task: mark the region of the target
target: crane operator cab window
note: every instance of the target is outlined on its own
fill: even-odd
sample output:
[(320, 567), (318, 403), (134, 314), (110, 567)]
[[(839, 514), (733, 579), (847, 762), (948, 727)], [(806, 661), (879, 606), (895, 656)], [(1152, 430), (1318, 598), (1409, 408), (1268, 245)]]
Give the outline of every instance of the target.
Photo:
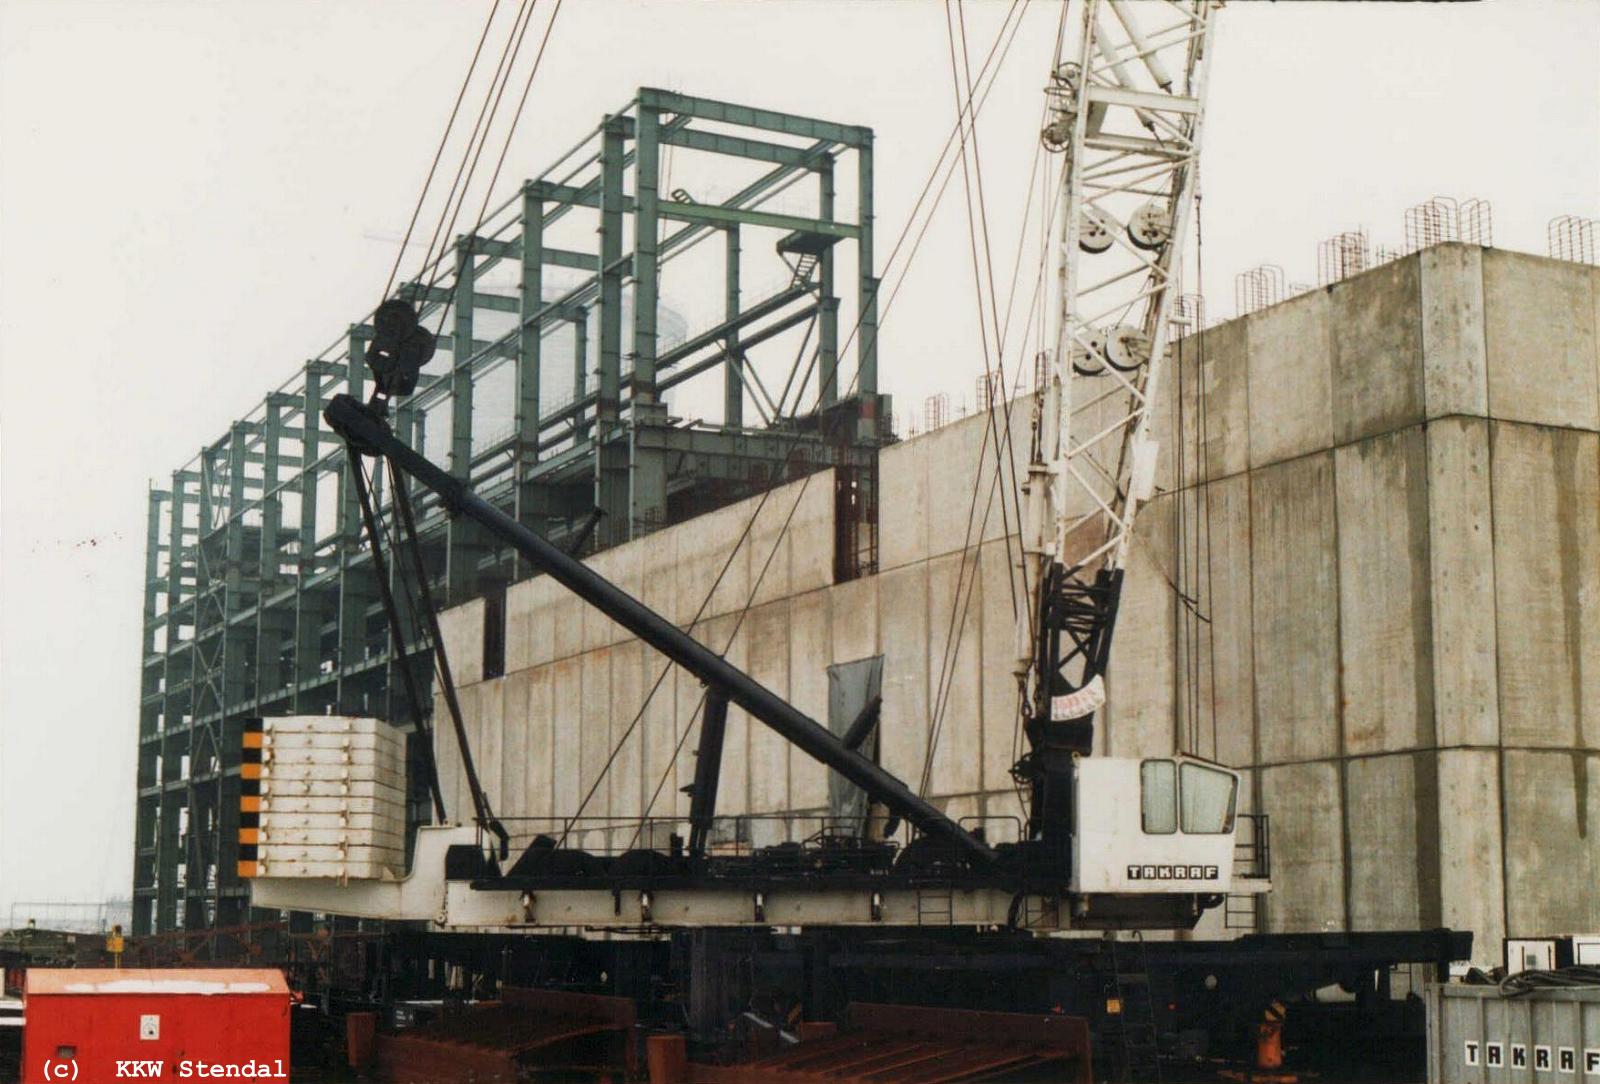
[(1141, 763), (1141, 803), (1143, 832), (1153, 835), (1167, 835), (1180, 830), (1186, 834), (1231, 834), (1234, 830), (1238, 780), (1232, 773), (1193, 762), (1158, 759)]

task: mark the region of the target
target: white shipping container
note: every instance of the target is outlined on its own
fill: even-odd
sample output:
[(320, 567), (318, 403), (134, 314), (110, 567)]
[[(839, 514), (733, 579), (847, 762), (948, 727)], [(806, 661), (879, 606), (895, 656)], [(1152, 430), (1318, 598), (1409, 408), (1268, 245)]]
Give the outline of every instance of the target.
[(1536, 989), (1526, 993), (1506, 994), (1496, 985), (1450, 984), (1430, 984), (1427, 990), (1428, 1084), (1516, 1084), (1564, 1080), (1576, 1084), (1600, 1083), (1600, 987)]

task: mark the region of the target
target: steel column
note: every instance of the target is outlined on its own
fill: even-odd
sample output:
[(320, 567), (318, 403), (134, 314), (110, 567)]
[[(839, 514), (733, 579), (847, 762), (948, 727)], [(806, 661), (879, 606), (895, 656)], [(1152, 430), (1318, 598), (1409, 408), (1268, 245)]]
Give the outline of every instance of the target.
[(619, 421), (620, 401), (622, 340), (622, 291), (624, 272), (620, 264), (622, 258), (624, 186), (623, 160), (626, 129), (621, 117), (608, 117), (602, 131), (599, 246), (600, 268), (599, 319), (599, 392), (597, 437), (603, 440)]
[(274, 393), (267, 398), (262, 434), (263, 494), (261, 500), (261, 523), (257, 573), (258, 583), (255, 658), (255, 697), (259, 701), (283, 695), (286, 680), (281, 663), (283, 640), (293, 632), (293, 614), (286, 607), (268, 605), (281, 583), (282, 499), (278, 484), (280, 470), (284, 409), (293, 407), (294, 398)]
[[(541, 418), (543, 325), (533, 317), (543, 305), (543, 267), (546, 257), (543, 236), (544, 205), (533, 184), (524, 184), (522, 193), (521, 277), (519, 303), (519, 344), (515, 383), (514, 425), (516, 445), (513, 485), (516, 519), (527, 525), (543, 528), (548, 509), (540, 487), (530, 482), (530, 475), (538, 464)], [(513, 573), (518, 579), (532, 572), (519, 555)]]
[[(346, 454), (340, 476), (340, 513), (338, 547), (338, 581), (337, 632), (338, 658), (346, 663), (363, 658), (367, 652), (366, 614), (377, 595), (377, 586), (369, 563), (358, 561), (362, 534), (361, 511), (354, 473), (363, 467), (357, 459)], [(362, 397), (365, 334), (358, 326), (350, 330), (345, 378), (351, 396)], [(364, 707), (359, 679), (345, 667), (337, 667), (336, 702), (340, 711), (350, 714), (362, 714)]]
[(155, 897), (159, 884), (159, 850), (161, 751), (161, 735), (166, 699), (164, 690), (165, 650), (157, 653), (156, 634), (164, 620), (158, 612), (158, 600), (165, 589), (160, 560), (164, 551), (170, 560), (179, 548), (161, 544), (163, 507), (170, 494), (150, 487), (147, 498), (147, 536), (143, 601), (140, 707), (136, 771), (134, 872), (132, 890), (132, 931), (135, 935), (148, 934), (155, 926)]
[(641, 107), (636, 123), (635, 164), (635, 199), (633, 272), (634, 276), (632, 393), (635, 409), (656, 403), (656, 370), (659, 267), (657, 263), (659, 180), (658, 115)]
[(143, 588), (143, 655), (147, 658), (155, 652), (154, 637), (157, 614), (157, 588), (162, 547), (160, 540), (161, 512), (169, 494), (151, 486), (147, 493), (147, 536), (145, 556), (145, 572)]
[(531, 186), (524, 186), (522, 222), (524, 231), (522, 247), (519, 344), (516, 377), (516, 398), (514, 412), (514, 425), (518, 443), (518, 482), (537, 461), (542, 388), (541, 371), (542, 326), (532, 318), (542, 305), (544, 250), (542, 236), (543, 202), (534, 195)]
[(301, 409), (302, 428), (301, 445), (300, 506), (298, 534), (295, 640), (291, 678), (294, 684), (291, 699), (293, 710), (303, 712), (312, 709), (308, 698), (309, 687), (319, 678), (321, 633), (327, 611), (319, 592), (311, 590), (310, 583), (316, 574), (318, 462), (321, 450), (322, 368), (314, 361), (306, 366)]
[[(635, 123), (635, 199), (633, 271), (633, 336), (630, 426), (635, 433), (641, 428), (666, 424), (666, 406), (660, 401), (657, 383), (657, 329), (659, 298), (658, 234), (659, 180), (658, 114), (641, 105)], [(635, 444), (629, 450), (629, 538), (637, 537), (666, 525), (667, 463), (663, 456)]]
[(725, 319), (728, 329), (723, 341), (725, 359), (724, 380), (724, 425), (730, 427), (743, 427), (743, 415), (744, 379), (742, 373), (743, 359), (740, 347), (739, 322), (741, 299), (741, 253), (740, 230), (736, 224), (725, 227)]
[[(867, 132), (858, 147), (858, 326), (858, 362), (857, 391), (864, 398), (876, 396), (878, 388), (877, 357), (878, 333), (878, 280), (875, 275), (872, 235), (874, 219), (873, 190), (874, 182), (871, 133)], [(877, 419), (870, 421), (871, 431), (860, 434), (868, 438), (876, 436)], [(863, 418), (863, 429), (870, 424)]]
[[(448, 463), (452, 475), (466, 481), (470, 477), (472, 450), (472, 424), (474, 404), (473, 372), (470, 360), (474, 353), (473, 327), (474, 321), (475, 237), (457, 237), (450, 386), (451, 398), (451, 439)], [(445, 604), (456, 604), (471, 597), (475, 589), (478, 559), (475, 530), (472, 524), (451, 520), (447, 527)]]
[(595, 431), (595, 504), (604, 514), (599, 532), (604, 544), (617, 544), (631, 537), (629, 457), (626, 441), (612, 439), (620, 421), (621, 387), (623, 256), (623, 217), (625, 206), (633, 203), (624, 196), (624, 160), (627, 126), (625, 117), (606, 117), (601, 134), (599, 210), (600, 214), (599, 377)]
[[(818, 325), (818, 406), (828, 406), (838, 398), (838, 301), (835, 295), (835, 274), (833, 246), (828, 246), (822, 253), (819, 261), (820, 289)], [(832, 219), (835, 213), (835, 182), (832, 158), (818, 170), (819, 190), (819, 213), (823, 218)], [(796, 394), (803, 396), (806, 390), (802, 387)]]
[[(581, 307), (575, 311), (571, 320), (574, 334), (573, 367), (573, 400), (575, 407), (587, 396), (589, 371), (588, 366), (589, 344), (588, 324), (589, 310)], [(578, 442), (586, 441), (593, 430), (592, 423), (586, 420), (580, 407), (573, 415), (573, 431)]]
[[(362, 327), (352, 326), (349, 330), (347, 345), (348, 354), (343, 373), (347, 392), (358, 399), (364, 396), (363, 387), (365, 372), (365, 346), (368, 334)], [(362, 535), (359, 508), (352, 480), (346, 474), (340, 493), (340, 509), (339, 528), (341, 539), (347, 544), (355, 542)]]

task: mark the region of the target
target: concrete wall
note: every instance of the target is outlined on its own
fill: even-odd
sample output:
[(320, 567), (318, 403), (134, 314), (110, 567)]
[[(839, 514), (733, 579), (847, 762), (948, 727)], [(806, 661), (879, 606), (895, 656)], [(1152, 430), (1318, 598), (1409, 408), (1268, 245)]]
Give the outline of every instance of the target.
[[(957, 815), (993, 814), (1007, 819), (994, 830), (1015, 835), (1020, 808), (1007, 773), (1015, 758), (1016, 694), (1010, 675), (1016, 646), (999, 496), (976, 505), (970, 538), (989, 540), (966, 551), (971, 473), (985, 439), (970, 421), (884, 451), (881, 467), (883, 492), (908, 495), (885, 509), (878, 575), (833, 585), (833, 476), (828, 471), (692, 521), (593, 557), (591, 566), (645, 600), (818, 720), (827, 721), (828, 665), (883, 654), (885, 663), (880, 760), (913, 782), (922, 776), (929, 745), (930, 705), (943, 704), (941, 733), (930, 768), (929, 794)], [(525, 835), (549, 827), (524, 818), (572, 815), (582, 804), (584, 817), (685, 816), (702, 688), (547, 579), (517, 583), (508, 590), (506, 676), (482, 680), (482, 601), (449, 610), (440, 620), (457, 677), (477, 769), (489, 787), (497, 810)], [(718, 804), (720, 814), (753, 814), (754, 843), (784, 838), (785, 825), (761, 822), (759, 814), (827, 813), (827, 771), (735, 708), (730, 715)], [(447, 806), (456, 817), (471, 810), (453, 736), (441, 728), (437, 741)], [(584, 824), (582, 838), (593, 846), (624, 846), (632, 833), (604, 835), (599, 824)], [(617, 754), (601, 786), (588, 796), (612, 750)], [(965, 614), (951, 637), (951, 614)], [(992, 474), (994, 446), (984, 453)], [(748, 539), (736, 546), (754, 515)]]
[[(1447, 244), (1209, 330), (1175, 349), (1155, 427), (1164, 442), (1161, 493), (1144, 512), (1123, 604), (1098, 750), (1126, 756), (1190, 750), (1248, 770), (1246, 807), (1271, 813), (1275, 889), (1264, 915), (1267, 929), (1389, 929), (1446, 924), (1475, 930), (1480, 961), (1498, 958), (1500, 937), (1600, 927), (1600, 625), (1600, 273), (1574, 264)], [(1025, 402), (1004, 427), (973, 417), (883, 451), (879, 574), (832, 585), (832, 477), (825, 473), (598, 556), (593, 564), (818, 718), (826, 717), (826, 664), (884, 654), (883, 763), (915, 783), (937, 731), (928, 793), (952, 814), (996, 817), (989, 830), (1002, 838), (1021, 809), (1007, 773), (1017, 751), (1013, 582), (1006, 537), (1017, 525), (1008, 489), (992, 486), (997, 442), (1021, 469), (1028, 442)], [(509, 590), (507, 677), (481, 681), (481, 603), (452, 610), (445, 619), (477, 761), (502, 814), (572, 814), (615, 748), (618, 753), (585, 814), (683, 816), (700, 687), (541, 578)], [(724, 813), (825, 810), (827, 780), (819, 767), (734, 711), (719, 803)], [(464, 809), (453, 740), (440, 735), (450, 809)], [(781, 829), (756, 822), (758, 844)]]

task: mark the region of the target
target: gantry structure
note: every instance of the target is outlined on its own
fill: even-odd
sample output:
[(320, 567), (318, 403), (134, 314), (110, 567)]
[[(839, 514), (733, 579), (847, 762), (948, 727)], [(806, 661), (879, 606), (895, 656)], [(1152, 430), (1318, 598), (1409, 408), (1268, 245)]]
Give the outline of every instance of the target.
[[(843, 579), (873, 570), (876, 552), (876, 448), (892, 438), (888, 398), (877, 393), (877, 279), (873, 276), (872, 133), (866, 128), (647, 88), (397, 289), (439, 333), (439, 350), (395, 416), (396, 432), (519, 521), (582, 553), (615, 545), (814, 470), (835, 467), (836, 574)], [(370, 313), (150, 493), (142, 643), (133, 928), (135, 934), (236, 925), (249, 920), (248, 891), (236, 868), (244, 719), (268, 714), (366, 713), (404, 724), (402, 667), (426, 690), (431, 674), (421, 637), (396, 649), (390, 639), (346, 449), (321, 418), (333, 394), (371, 392), (363, 353), (372, 336)], [(420, 492), (414, 495), (423, 557), (438, 605), (498, 595), (529, 569)], [(663, 280), (713, 314), (702, 331), (668, 331), (663, 320)], [(380, 510), (390, 506), (383, 477), (372, 479)]]

